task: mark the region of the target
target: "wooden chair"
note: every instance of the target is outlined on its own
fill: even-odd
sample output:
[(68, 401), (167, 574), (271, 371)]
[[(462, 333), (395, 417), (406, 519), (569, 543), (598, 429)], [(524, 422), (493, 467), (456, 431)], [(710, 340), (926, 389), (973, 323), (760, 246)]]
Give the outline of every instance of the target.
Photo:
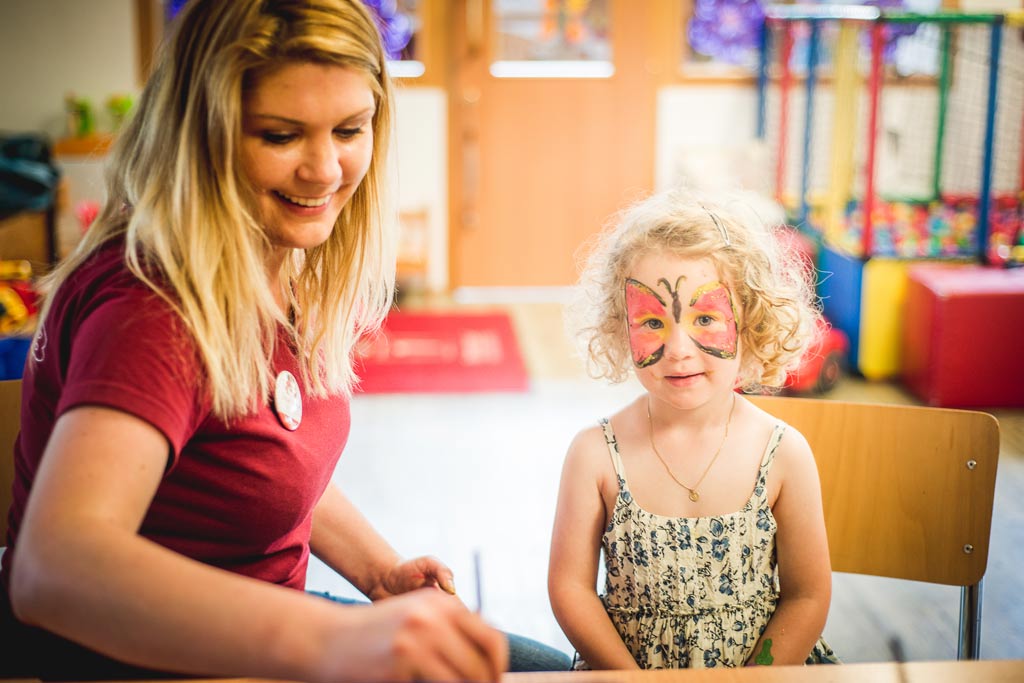
[(834, 571), (927, 582), (961, 587), (958, 659), (979, 659), (982, 583), (987, 563), (999, 445), (999, 425), (993, 416), (981, 412), (895, 405), (863, 404), (789, 397), (750, 397), (760, 407), (801, 431), (812, 446), (820, 475), (832, 567)]
[(0, 380), (0, 547), (4, 546), (7, 532), (8, 511), (12, 502), (12, 488), (14, 475), (13, 444), (19, 429), (20, 418), (21, 380)]

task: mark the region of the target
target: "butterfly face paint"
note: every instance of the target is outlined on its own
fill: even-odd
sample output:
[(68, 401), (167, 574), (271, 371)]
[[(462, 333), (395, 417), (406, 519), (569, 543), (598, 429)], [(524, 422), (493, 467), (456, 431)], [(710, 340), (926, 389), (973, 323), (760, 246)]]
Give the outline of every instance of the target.
[[(635, 279), (627, 278), (625, 284), (625, 301), (630, 345), (634, 364), (641, 369), (657, 363), (663, 356), (673, 325), (681, 325), (691, 339), (703, 352), (718, 358), (729, 359), (736, 358), (738, 327), (730, 291), (722, 282), (714, 281), (703, 284), (694, 291), (685, 310), (679, 296), (679, 289), (686, 277), (681, 275), (674, 288), (665, 278), (659, 279), (657, 286), (666, 290), (668, 297), (663, 298), (654, 289)], [(671, 311), (666, 303), (671, 298)]]
[(637, 280), (627, 277), (625, 285), (626, 308), (630, 345), (634, 362), (637, 367), (643, 368), (655, 363), (661, 359), (670, 330), (671, 320), (662, 298), (653, 290)]
[(730, 291), (723, 283), (715, 281), (702, 285), (695, 290), (689, 304), (689, 308), (685, 317), (688, 328), (688, 334), (702, 351), (719, 358), (731, 359), (736, 357), (738, 331), (738, 327)]

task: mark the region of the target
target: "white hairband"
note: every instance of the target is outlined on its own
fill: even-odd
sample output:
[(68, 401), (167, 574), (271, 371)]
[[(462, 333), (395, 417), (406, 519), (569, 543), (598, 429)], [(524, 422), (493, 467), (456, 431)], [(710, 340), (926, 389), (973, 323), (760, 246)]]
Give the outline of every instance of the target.
[(728, 232), (717, 216), (705, 206), (701, 203), (701, 208), (709, 215), (721, 234), (724, 240), (725, 246), (731, 246), (731, 240)]

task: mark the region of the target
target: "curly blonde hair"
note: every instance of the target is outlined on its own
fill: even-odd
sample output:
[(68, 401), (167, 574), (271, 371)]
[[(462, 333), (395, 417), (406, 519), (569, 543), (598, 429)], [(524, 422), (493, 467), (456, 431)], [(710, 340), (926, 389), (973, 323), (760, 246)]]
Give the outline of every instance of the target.
[(658, 193), (625, 209), (611, 227), (599, 234), (588, 252), (573, 298), (567, 309), (567, 324), (586, 360), (590, 376), (618, 383), (626, 379), (633, 365), (629, 346), (623, 283), (640, 256), (653, 252), (666, 252), (688, 259), (711, 259), (721, 279), (729, 284), (737, 307), (741, 350), (738, 385), (746, 391), (780, 387), (815, 337), (820, 311), (813, 290), (813, 267), (742, 199), (733, 195), (700, 195), (682, 189)]

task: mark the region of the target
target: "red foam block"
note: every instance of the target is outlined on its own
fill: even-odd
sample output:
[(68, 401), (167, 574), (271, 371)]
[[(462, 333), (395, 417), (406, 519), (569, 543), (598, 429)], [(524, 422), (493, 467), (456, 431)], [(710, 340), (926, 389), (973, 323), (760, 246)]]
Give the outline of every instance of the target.
[(956, 267), (928, 264), (909, 269), (905, 314), (905, 330), (902, 343), (903, 379), (907, 387), (923, 401), (931, 406), (973, 408), (1024, 406), (1024, 269), (999, 269), (980, 266)]

